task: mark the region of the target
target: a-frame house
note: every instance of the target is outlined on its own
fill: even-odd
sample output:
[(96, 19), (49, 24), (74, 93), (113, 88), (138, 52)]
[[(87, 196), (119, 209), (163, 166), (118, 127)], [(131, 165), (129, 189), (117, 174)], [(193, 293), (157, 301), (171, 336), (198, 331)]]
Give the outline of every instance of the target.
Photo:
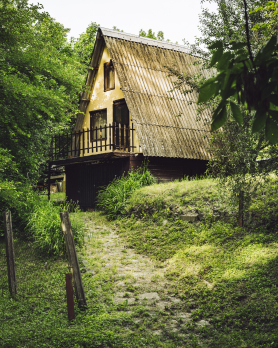
[(55, 145), (53, 164), (66, 166), (66, 193), (68, 198), (79, 202), (82, 208), (93, 207), (98, 188), (109, 183), (114, 177), (140, 165), (144, 158), (148, 158), (149, 168), (160, 182), (201, 174), (205, 172), (210, 155), (208, 150), (209, 130), (207, 122), (210, 114), (204, 114), (197, 121), (196, 104), (189, 104), (189, 97), (177, 90), (170, 93), (173, 87), (167, 68), (174, 65), (181, 72), (195, 73), (199, 70), (193, 63), (198, 59), (188, 53), (185, 47), (162, 41), (154, 40), (99, 27), (86, 81), (87, 89), (83, 94), (79, 106), (79, 112), (73, 134), (62, 137), (54, 137)]

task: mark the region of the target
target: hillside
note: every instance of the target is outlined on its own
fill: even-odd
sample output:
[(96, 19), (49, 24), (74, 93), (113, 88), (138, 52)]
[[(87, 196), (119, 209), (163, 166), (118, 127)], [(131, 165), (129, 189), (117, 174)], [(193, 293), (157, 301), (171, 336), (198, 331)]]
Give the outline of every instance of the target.
[[(168, 279), (177, 280), (180, 296), (184, 299), (193, 299), (192, 313), (195, 323), (201, 319), (208, 320), (211, 325), (200, 328), (192, 323), (188, 324), (188, 332), (196, 331), (204, 338), (208, 339), (207, 347), (269, 347), (278, 346), (277, 322), (278, 274), (278, 233), (277, 224), (278, 202), (277, 178), (273, 176), (254, 196), (250, 206), (245, 213), (245, 226), (241, 228), (237, 226), (237, 217), (238, 207), (229, 203), (227, 191), (220, 191), (215, 180), (209, 179), (178, 182), (154, 185), (137, 190), (130, 198), (127, 208), (128, 217), (116, 221), (118, 233), (125, 238), (129, 246), (166, 266)], [(194, 216), (195, 222), (184, 221), (180, 219), (191, 214)]]
[[(136, 348), (143, 347), (156, 348), (205, 347), (209, 348), (268, 347), (278, 347), (277, 321), (278, 317), (278, 260), (277, 256), (278, 236), (277, 224), (278, 202), (277, 178), (273, 176), (255, 195), (245, 215), (245, 224), (243, 228), (237, 226), (237, 205), (229, 203), (229, 191), (220, 190), (215, 180), (207, 179), (157, 184), (141, 188), (134, 191), (124, 209), (125, 215), (111, 221), (100, 211), (71, 213), (72, 220), (76, 219), (86, 225), (86, 246), (77, 248), (88, 309), (80, 311), (75, 303), (76, 319), (68, 323), (65, 293), (65, 274), (68, 270), (66, 259), (61, 256), (50, 257), (39, 253), (34, 243), (15, 239), (16, 272), (18, 283), (18, 295), (12, 300), (8, 291), (4, 241), (0, 239), (0, 283), (2, 291), (0, 306), (2, 317), (0, 321), (2, 326), (0, 347), (10, 348), (23, 347), (71, 347)], [(52, 199), (63, 197), (53, 195)]]

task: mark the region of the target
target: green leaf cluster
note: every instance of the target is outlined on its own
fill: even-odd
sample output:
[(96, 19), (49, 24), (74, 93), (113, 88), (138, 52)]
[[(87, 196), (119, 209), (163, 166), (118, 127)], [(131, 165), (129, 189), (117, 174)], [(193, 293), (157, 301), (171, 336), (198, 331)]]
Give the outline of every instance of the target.
[(198, 103), (203, 103), (214, 97), (219, 96), (221, 100), (213, 114), (211, 127), (213, 132), (223, 126), (227, 119), (227, 107), (230, 106), (231, 112), (235, 120), (240, 124), (244, 121), (240, 109), (233, 101), (236, 101), (250, 110), (255, 112), (252, 128), (254, 132), (258, 132), (265, 128), (265, 133), (266, 137), (271, 143), (275, 143), (278, 139), (278, 61), (276, 53), (278, 49), (277, 40), (277, 36), (272, 36), (269, 40), (257, 53), (253, 58), (247, 50), (247, 44), (241, 43), (231, 42), (229, 46), (225, 46), (222, 41), (217, 41), (208, 48), (213, 51), (209, 66), (216, 68), (218, 73), (216, 76), (208, 80), (201, 86)]

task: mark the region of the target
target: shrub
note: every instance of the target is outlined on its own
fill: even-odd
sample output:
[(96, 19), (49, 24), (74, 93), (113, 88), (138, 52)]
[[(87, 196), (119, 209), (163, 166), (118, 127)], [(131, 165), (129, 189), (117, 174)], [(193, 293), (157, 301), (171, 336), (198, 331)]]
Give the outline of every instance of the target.
[[(73, 211), (77, 214), (80, 210), (77, 204), (67, 202), (58, 206), (53, 203), (52, 201), (38, 200), (28, 218), (28, 222), (25, 230), (30, 239), (34, 241), (34, 246), (41, 252), (50, 255), (58, 255), (64, 252), (65, 248), (64, 239), (61, 229), (60, 212), (67, 211)], [(73, 216), (71, 216), (71, 222), (74, 239), (77, 246), (82, 246), (84, 239), (84, 233), (83, 224)]]
[[(78, 206), (72, 202), (68, 202), (59, 205), (55, 202), (44, 199), (44, 197), (33, 191), (31, 182), (22, 176), (19, 172), (13, 157), (8, 150), (0, 149), (0, 212), (10, 210), (12, 214), (13, 229), (15, 234), (20, 238), (34, 241), (34, 244), (38, 251), (51, 255), (60, 255), (64, 250), (64, 244), (59, 213), (63, 211), (75, 212), (79, 212)], [(74, 217), (76, 216), (71, 216), (72, 227), (76, 245), (81, 246), (83, 242), (83, 224)], [(0, 223), (0, 237), (3, 237), (4, 232), (3, 228), (3, 224)]]
[(100, 189), (98, 193), (96, 201), (97, 203), (97, 207), (101, 210), (111, 219), (115, 219), (119, 215), (124, 215), (127, 213), (125, 209), (128, 202), (128, 199), (133, 192), (141, 187), (150, 185), (156, 182), (155, 178), (150, 172), (147, 168), (146, 163), (142, 167), (136, 170), (130, 170), (125, 177), (123, 174), (121, 177), (116, 178), (107, 186)]

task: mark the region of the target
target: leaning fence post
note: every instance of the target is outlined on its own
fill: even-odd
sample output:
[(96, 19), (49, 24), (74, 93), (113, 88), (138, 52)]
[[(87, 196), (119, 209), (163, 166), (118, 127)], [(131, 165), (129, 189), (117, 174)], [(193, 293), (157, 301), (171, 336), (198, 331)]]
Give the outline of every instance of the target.
[(240, 191), (239, 196), (239, 226), (242, 227), (243, 227), (243, 208), (244, 192), (242, 191)]
[(74, 306), (73, 294), (72, 279), (72, 274), (70, 273), (68, 274), (66, 274), (66, 289), (67, 299), (68, 317), (69, 321), (75, 319)]
[(73, 281), (74, 283), (77, 300), (79, 306), (86, 306), (86, 302), (82, 279), (76, 252), (72, 230), (70, 221), (69, 212), (61, 212), (60, 215), (62, 226), (62, 231), (64, 235), (69, 263), (73, 277)]
[(8, 274), (9, 290), (11, 295), (13, 296), (17, 294), (16, 276), (15, 271), (15, 260), (14, 253), (13, 238), (12, 223), (11, 212), (6, 210), (3, 214), (4, 220), (4, 230), (5, 236), (6, 252), (7, 262)]

